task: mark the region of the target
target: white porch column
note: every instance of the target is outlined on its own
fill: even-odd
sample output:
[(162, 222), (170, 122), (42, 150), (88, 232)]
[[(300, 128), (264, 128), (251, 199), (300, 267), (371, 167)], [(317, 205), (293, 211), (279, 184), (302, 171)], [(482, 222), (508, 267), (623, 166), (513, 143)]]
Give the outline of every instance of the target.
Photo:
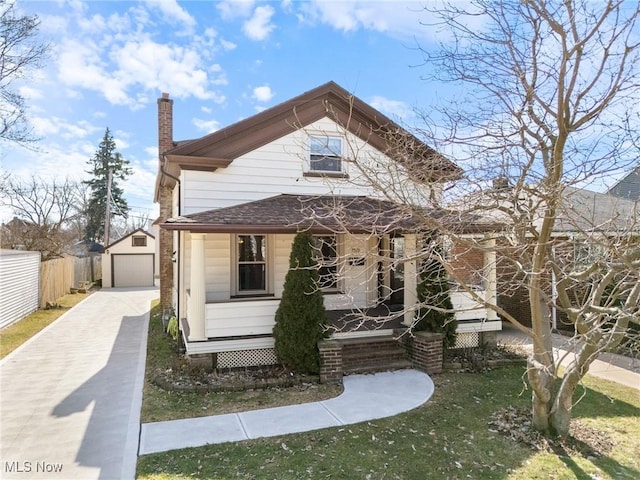
[(190, 291), (188, 309), (189, 341), (205, 340), (205, 304), (206, 300), (205, 287), (205, 281), (204, 234), (196, 233), (191, 233), (190, 284)]
[[(485, 298), (488, 303), (496, 305), (497, 299), (497, 277), (495, 241), (494, 237), (488, 237), (483, 240), (483, 243), (486, 249), (484, 253), (484, 278)], [(493, 309), (487, 309), (487, 320), (489, 321), (498, 320), (498, 315)]]
[[(413, 323), (415, 314), (415, 306), (418, 300), (417, 295), (417, 286), (418, 282), (417, 275), (417, 262), (415, 259), (404, 263), (404, 306), (405, 310), (403, 323), (408, 326)], [(406, 234), (404, 237), (404, 253), (407, 258), (415, 257), (417, 250), (417, 239), (415, 234)]]

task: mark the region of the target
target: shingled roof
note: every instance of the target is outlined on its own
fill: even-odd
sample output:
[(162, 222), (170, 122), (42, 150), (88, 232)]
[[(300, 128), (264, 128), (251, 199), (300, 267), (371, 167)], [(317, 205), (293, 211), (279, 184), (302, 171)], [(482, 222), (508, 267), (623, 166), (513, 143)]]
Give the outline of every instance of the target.
[(164, 172), (160, 172), (164, 184), (173, 185), (181, 169), (191, 169), (209, 171), (227, 167), (237, 158), (285, 135), (302, 128), (328, 115), (346, 129), (380, 151), (401, 162), (411, 159), (411, 164), (417, 166), (424, 181), (445, 181), (460, 176), (462, 171), (458, 166), (411, 134), (387, 117), (334, 82), (329, 82), (291, 99), (201, 138), (177, 143), (176, 147), (164, 153)]
[(440, 222), (464, 225), (467, 232), (488, 229), (488, 225), (474, 222), (471, 218), (461, 221), (457, 214), (435, 209), (418, 209), (396, 204), (392, 202), (363, 196), (318, 196), (282, 194), (276, 196), (235, 206), (206, 211), (167, 220), (160, 227), (171, 230), (185, 230), (197, 233), (294, 233), (301, 230), (308, 230), (315, 233), (326, 232), (376, 233), (423, 232), (429, 228), (429, 222), (425, 222), (424, 218), (436, 219)]

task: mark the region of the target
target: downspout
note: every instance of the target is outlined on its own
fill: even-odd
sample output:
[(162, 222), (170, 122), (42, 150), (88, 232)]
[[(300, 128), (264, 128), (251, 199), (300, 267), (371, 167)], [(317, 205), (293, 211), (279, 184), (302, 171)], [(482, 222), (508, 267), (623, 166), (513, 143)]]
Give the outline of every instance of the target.
[[(180, 302), (181, 298), (180, 291), (180, 263), (179, 259), (181, 233), (178, 233), (177, 237), (177, 241), (175, 261), (176, 261), (178, 274), (176, 280), (176, 289), (178, 293), (176, 301), (176, 315), (178, 315), (180, 311)], [(160, 172), (170, 178), (176, 181), (176, 184), (178, 188), (178, 215), (181, 215), (181, 179), (171, 174), (164, 168), (167, 161), (166, 155), (162, 154), (162, 162), (160, 166)], [(180, 329), (180, 318), (178, 324)], [(179, 338), (183, 338), (180, 335)]]
[(160, 170), (162, 174), (170, 178), (175, 180), (177, 184), (179, 189), (178, 202), (178, 212), (179, 216), (181, 214), (180, 207), (180, 192), (181, 182), (179, 178), (171, 174), (166, 170), (165, 169), (165, 164), (167, 161), (166, 155), (163, 154), (162, 157), (163, 161), (161, 167), (160, 165)]

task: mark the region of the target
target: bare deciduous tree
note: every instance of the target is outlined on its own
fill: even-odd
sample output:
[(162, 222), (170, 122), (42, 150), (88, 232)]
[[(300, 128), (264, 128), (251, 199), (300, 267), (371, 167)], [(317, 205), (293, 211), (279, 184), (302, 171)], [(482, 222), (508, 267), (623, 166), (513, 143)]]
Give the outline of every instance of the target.
[[(637, 205), (619, 201), (604, 205), (576, 187), (597, 184), (637, 159), (638, 114), (633, 109), (640, 99), (639, 37), (637, 27), (640, 3), (619, 1), (595, 2), (584, 1), (548, 2), (536, 0), (491, 2), (479, 0), (466, 10), (451, 6), (436, 12), (455, 40), (434, 54), (424, 50), (426, 61), (432, 65), (433, 78), (459, 84), (463, 95), (440, 111), (448, 121), (449, 134), (438, 139), (468, 154), (466, 186), (480, 191), (464, 203), (468, 211), (487, 210), (505, 222), (508, 232), (498, 243), (501, 257), (528, 291), (531, 327), (526, 327), (516, 318), (500, 308), (499, 313), (533, 338), (533, 353), (529, 361), (528, 378), (533, 394), (533, 422), (537, 429), (567, 436), (576, 387), (597, 355), (618, 345), (632, 321), (638, 322), (640, 248), (638, 237)], [(551, 310), (560, 310), (572, 325), (575, 356), (556, 387), (558, 361), (553, 357)], [(586, 263), (576, 255), (576, 241), (591, 254)], [(481, 19), (481, 25), (470, 26), (473, 19)], [(492, 176), (498, 183), (488, 183)]]
[(0, 0), (0, 31), (1, 35), (0, 48), (0, 140), (5, 140), (25, 145), (32, 143), (35, 139), (26, 121), (25, 108), (25, 99), (14, 87), (15, 82), (25, 77), (28, 72), (40, 66), (48, 51), (48, 45), (35, 40), (40, 21), (36, 16), (16, 16), (14, 1)]
[[(533, 346), (526, 376), (532, 391), (533, 424), (539, 430), (563, 436), (568, 435), (576, 387), (600, 353), (615, 348), (640, 321), (640, 212), (637, 204), (584, 190), (599, 185), (638, 160), (640, 86), (639, 3), (619, 1), (593, 2), (585, 0), (554, 1), (478, 0), (468, 4), (454, 3), (434, 12), (441, 20), (439, 27), (453, 36), (434, 52), (423, 49), (431, 78), (457, 90), (452, 101), (421, 114), (425, 125), (415, 134), (440, 151), (450, 153), (466, 173), (445, 189), (426, 184), (438, 168), (438, 156), (416, 155), (414, 138), (394, 131), (378, 132), (387, 136), (390, 161), (361, 152), (354, 145), (346, 155), (352, 180), (402, 207), (404, 214), (419, 222), (416, 233), (439, 234), (456, 247), (447, 255), (438, 256), (452, 278), (477, 300), (531, 337)], [(473, 276), (490, 285), (486, 269), (461, 264), (471, 251), (498, 258), (498, 294), (505, 298), (517, 291), (527, 295), (530, 325), (488, 296), (476, 293)], [(572, 361), (561, 375), (552, 342), (554, 320), (572, 331)], [(405, 263), (435, 256), (438, 250), (420, 243), (399, 262)], [(468, 235), (474, 225), (480, 233), (493, 224), (492, 235)], [(420, 305), (405, 305), (405, 310), (415, 311)]]
[(42, 261), (59, 257), (68, 251), (71, 244), (79, 239), (72, 230), (68, 230), (72, 221), (78, 213), (78, 200), (81, 188), (75, 183), (67, 179), (61, 182), (54, 180), (50, 182), (34, 177), (27, 181), (16, 180), (9, 177), (2, 185), (2, 205), (10, 207), (15, 215), (14, 219), (3, 226), (2, 244), (4, 248), (20, 248), (33, 251), (40, 251)]

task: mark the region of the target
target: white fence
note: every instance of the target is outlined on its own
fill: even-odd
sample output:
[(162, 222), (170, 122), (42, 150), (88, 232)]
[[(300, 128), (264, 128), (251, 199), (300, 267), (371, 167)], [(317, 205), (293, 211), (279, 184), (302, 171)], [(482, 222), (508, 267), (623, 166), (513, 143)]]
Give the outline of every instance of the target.
[(0, 253), (0, 328), (10, 324), (20, 319), (38, 309), (39, 301), (39, 286), (40, 252), (30, 252), (2, 249)]
[(40, 253), (12, 250), (0, 250), (0, 328), (8, 325), (22, 318), (36, 310), (56, 302), (59, 298), (70, 292), (72, 288), (83, 288), (101, 279), (101, 261), (100, 256), (78, 257), (66, 257), (40, 262)]

